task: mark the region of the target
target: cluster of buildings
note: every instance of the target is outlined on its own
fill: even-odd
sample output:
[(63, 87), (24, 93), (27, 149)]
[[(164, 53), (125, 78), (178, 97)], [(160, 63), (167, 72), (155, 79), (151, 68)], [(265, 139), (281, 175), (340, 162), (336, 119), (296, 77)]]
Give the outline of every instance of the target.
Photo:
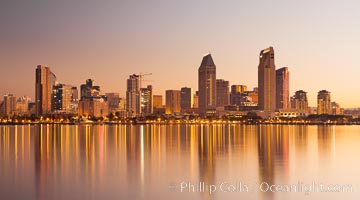
[(35, 103), (30, 98), (25, 96), (17, 99), (12, 94), (6, 95), (0, 105), (0, 117), (18, 115), (32, 115), (41, 116), (59, 114), (74, 114), (81, 116), (103, 117), (112, 114), (121, 117), (137, 117), (157, 115), (173, 115), (178, 116), (192, 114), (207, 117), (230, 115), (244, 115), (251, 111), (264, 118), (305, 116), (309, 114), (341, 114), (343, 111), (337, 103), (331, 101), (330, 92), (323, 90), (319, 91), (317, 96), (318, 102), (316, 110), (309, 108), (307, 94), (304, 90), (297, 90), (293, 96), (289, 97), (289, 72), (288, 67), (276, 68), (274, 51), (273, 46), (260, 51), (258, 70), (258, 86), (251, 90), (245, 85), (238, 84), (230, 85), (229, 81), (216, 77), (216, 66), (211, 54), (204, 55), (198, 70), (198, 91), (194, 91), (192, 88), (186, 87), (179, 89), (165, 91), (165, 105), (162, 95), (153, 94), (153, 86), (148, 84), (145, 88), (141, 85), (143, 77), (150, 74), (131, 74), (126, 83), (126, 98), (122, 98), (118, 93), (101, 93), (100, 86), (95, 85), (94, 80), (90, 79), (80, 86), (80, 93), (77, 87), (67, 84), (59, 83), (54, 73), (46, 65), (38, 65), (36, 69), (35, 94)]

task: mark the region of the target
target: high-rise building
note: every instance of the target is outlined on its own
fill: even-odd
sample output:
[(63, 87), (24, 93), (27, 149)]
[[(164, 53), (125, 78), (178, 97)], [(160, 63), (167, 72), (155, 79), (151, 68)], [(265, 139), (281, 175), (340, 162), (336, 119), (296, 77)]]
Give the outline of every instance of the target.
[(276, 108), (279, 109), (285, 109), (289, 108), (289, 72), (287, 67), (284, 67), (277, 70), (276, 71)]
[[(88, 79), (85, 84), (81, 85), (81, 98), (78, 105), (78, 115), (90, 116), (95, 117), (100, 117), (107, 116), (109, 113), (108, 103), (107, 98), (105, 95), (101, 95), (100, 92), (100, 86), (96, 86), (94, 85), (94, 81), (90, 79)], [(73, 94), (71, 91), (71, 96), (73, 96)]]
[(162, 108), (163, 106), (162, 99), (163, 101), (162, 97), (163, 99), (162, 95), (153, 95), (153, 108)]
[(53, 86), (52, 99), (52, 112), (59, 113), (71, 113), (74, 111), (72, 107), (72, 95), (73, 93), (72, 88), (74, 88), (70, 85), (62, 84), (58, 83)]
[(91, 79), (87, 79), (86, 82), (86, 84), (82, 84), (80, 87), (81, 99), (85, 98), (83, 97), (99, 96), (100, 94), (100, 86), (97, 86), (95, 85), (95, 81)]
[(331, 103), (332, 111), (332, 115), (338, 115), (342, 114), (342, 109), (341, 109), (339, 104), (337, 102), (333, 102)]
[(317, 114), (332, 114), (331, 100), (330, 96), (330, 92), (325, 90), (322, 90), (318, 92), (317, 100), (318, 100), (317, 110)]
[(50, 68), (44, 65), (38, 65), (36, 69), (36, 74), (35, 72), (36, 77), (35, 90), (35, 97), (36, 115), (39, 116), (51, 113), (51, 102), (53, 85), (55, 84), (56, 78), (55, 74), (53, 74), (50, 70)]
[(216, 65), (215, 65), (213, 60), (211, 54), (207, 54), (209, 55), (204, 56), (198, 71), (198, 79), (199, 101), (199, 112), (200, 116), (212, 115), (216, 114)]
[(258, 73), (258, 109), (264, 111), (264, 116), (268, 118), (273, 117), (276, 109), (276, 76), (275, 71), (274, 52), (273, 47), (268, 47), (270, 48), (265, 49), (260, 52), (259, 60)]
[(308, 101), (307, 97), (307, 93), (305, 91), (301, 90), (295, 92), (294, 96), (291, 97), (291, 108), (296, 109), (299, 113), (308, 114), (309, 112)]
[(12, 94), (7, 94), (9, 95), (4, 95), (3, 100), (3, 101), (0, 105), (0, 116), (3, 117), (7, 116), (8, 117), (12, 116), (16, 114), (16, 97)]
[(194, 95), (194, 99), (193, 97), (194, 101), (193, 108), (194, 108), (198, 109), (199, 105), (199, 95), (197, 90)]
[(181, 89), (181, 94), (180, 99), (181, 103), (181, 112), (186, 112), (193, 107), (193, 93), (192, 88), (184, 87), (182, 88)]
[(153, 114), (153, 96), (152, 87), (153, 86), (149, 85), (145, 88), (141, 88), (140, 91), (141, 92), (140, 99), (140, 109), (141, 109), (140, 113), (143, 115), (149, 115)]
[(31, 101), (31, 99), (27, 96), (23, 96), (19, 98), (18, 99), (16, 102), (16, 110), (17, 114), (23, 116), (21, 115), (25, 115), (29, 113), (29, 104)]
[(216, 79), (216, 106), (224, 106), (229, 104), (230, 93), (229, 90), (229, 81), (226, 81), (222, 79)]
[(115, 114), (115, 113), (123, 110), (121, 107), (121, 99), (119, 93), (105, 93), (105, 95), (107, 98), (109, 108), (109, 112)]
[(166, 109), (165, 113), (168, 114), (180, 113), (180, 107), (181, 109), (180, 100), (181, 92), (178, 90), (166, 90)]
[(128, 116), (133, 117), (138, 116), (140, 113), (140, 84), (139, 86), (140, 77), (139, 75), (133, 74), (132, 76), (131, 74), (127, 80), (126, 102), (126, 109), (128, 113)]
[(231, 87), (230, 100), (230, 104), (235, 105), (240, 105), (241, 100), (242, 96), (243, 93), (247, 91), (247, 86), (243, 85), (232, 85)]

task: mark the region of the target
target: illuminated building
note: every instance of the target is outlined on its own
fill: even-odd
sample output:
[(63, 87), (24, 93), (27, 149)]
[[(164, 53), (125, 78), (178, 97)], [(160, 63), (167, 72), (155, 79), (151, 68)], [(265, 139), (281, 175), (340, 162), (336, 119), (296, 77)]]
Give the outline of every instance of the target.
[(90, 79), (88, 79), (85, 84), (81, 85), (81, 98), (78, 105), (78, 115), (83, 116), (101, 117), (106, 116), (109, 114), (108, 102), (106, 96), (100, 94), (100, 86), (96, 86), (94, 85), (94, 81)]
[(61, 84), (58, 83), (53, 86), (52, 99), (52, 112), (59, 113), (71, 113), (74, 111), (72, 107), (72, 99), (73, 93), (72, 89), (73, 87), (71, 85)]
[(12, 116), (16, 114), (16, 97), (12, 94), (7, 94), (9, 95), (4, 95), (3, 100), (3, 101), (0, 105), (0, 116), (3, 117), (7, 116), (8, 117)]
[(247, 86), (243, 85), (232, 85), (231, 87), (230, 100), (230, 104), (235, 105), (240, 105), (242, 94), (247, 91)]
[(29, 104), (31, 101), (31, 99), (27, 96), (23, 96), (19, 98), (18, 99), (16, 102), (16, 111), (18, 115), (25, 115), (29, 113)]
[(318, 92), (317, 101), (318, 102), (317, 107), (317, 114), (332, 114), (331, 101), (330, 94), (331, 93), (325, 90), (322, 90)]
[(285, 109), (289, 108), (289, 72), (287, 67), (284, 67), (277, 70), (276, 71), (276, 108), (279, 109)]
[(334, 115), (338, 115), (343, 114), (342, 109), (341, 109), (339, 104), (337, 102), (333, 102), (331, 103), (332, 111), (333, 116)]
[(209, 55), (204, 56), (198, 71), (198, 76), (199, 104), (199, 112), (200, 116), (204, 116), (217, 114), (216, 113), (216, 67), (213, 61), (211, 54), (207, 54)]
[(50, 71), (50, 68), (44, 65), (38, 65), (36, 69), (35, 98), (36, 111), (36, 115), (39, 116), (46, 114), (50, 114), (51, 112), (51, 104), (52, 92), (53, 86), (56, 80), (56, 76)]
[(216, 79), (216, 106), (224, 106), (229, 104), (229, 99), (230, 95), (229, 90), (229, 81), (226, 81), (222, 79)]
[(184, 87), (182, 88), (181, 89), (181, 94), (180, 99), (181, 103), (181, 112), (186, 112), (190, 110), (193, 106), (193, 92), (192, 88)]
[(140, 113), (140, 87), (139, 82), (140, 78), (139, 75), (133, 74), (132, 76), (131, 74), (127, 80), (126, 100), (126, 110), (128, 114), (129, 117), (134, 117), (139, 115)]
[(301, 90), (295, 92), (294, 96), (291, 97), (291, 108), (296, 109), (299, 113), (308, 114), (309, 112), (308, 101), (307, 97), (307, 93), (305, 91)]
[(153, 108), (162, 108), (163, 106), (162, 99), (163, 101), (162, 97), (163, 99), (162, 95), (153, 95)]
[(166, 109), (165, 113), (167, 114), (171, 114), (180, 113), (180, 107), (181, 109), (180, 100), (181, 92), (178, 90), (166, 90)]
[(276, 76), (275, 72), (274, 53), (273, 47), (268, 47), (270, 48), (265, 49), (260, 52), (259, 60), (258, 73), (258, 109), (264, 111), (264, 117), (269, 118), (273, 116), (275, 112), (276, 108)]
[(141, 92), (140, 99), (140, 104), (141, 114), (146, 115), (151, 115), (153, 112), (153, 97), (152, 86), (150, 85), (148, 85), (147, 88), (141, 88), (140, 91)]

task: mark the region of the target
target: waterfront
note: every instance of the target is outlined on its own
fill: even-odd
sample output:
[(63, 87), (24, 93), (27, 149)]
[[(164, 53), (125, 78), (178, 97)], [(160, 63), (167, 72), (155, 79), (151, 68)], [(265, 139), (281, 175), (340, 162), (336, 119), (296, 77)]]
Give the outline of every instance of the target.
[[(360, 152), (360, 126), (300, 125), (251, 125), (229, 124), (174, 124), (160, 125), (153, 124), (137, 125), (8, 125), (0, 126), (0, 194), (3, 199), (240, 199), (357, 199), (360, 195), (360, 163), (357, 158)], [(266, 184), (278, 186), (291, 185), (306, 186), (316, 184), (347, 186), (351, 184), (351, 191), (292, 191), (264, 192)], [(217, 189), (210, 193), (211, 187)]]

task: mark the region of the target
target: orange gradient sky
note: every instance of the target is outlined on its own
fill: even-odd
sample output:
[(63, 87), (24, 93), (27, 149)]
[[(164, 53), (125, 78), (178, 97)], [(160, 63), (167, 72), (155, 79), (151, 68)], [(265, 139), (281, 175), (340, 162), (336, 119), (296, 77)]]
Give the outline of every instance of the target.
[(217, 78), (229, 80), (231, 84), (242, 84), (252, 88), (257, 86), (257, 76), (258, 56), (261, 49), (271, 46), (275, 48), (275, 62), (277, 68), (288, 66), (290, 73), (290, 95), (301, 89), (307, 92), (311, 107), (316, 105), (316, 95), (319, 90), (325, 89), (331, 92), (332, 101), (336, 101), (343, 107), (360, 107), (360, 99), (358, 79), (360, 63), (358, 53), (360, 42), (360, 2), (356, 1), (259, 1), (218, 1), (202, 0), (192, 1), (188, 0), (176, 1), (72, 1), (68, 0), (52, 2), (43, 0), (25, 1), (14, 0), (0, 2), (0, 64), (1, 68), (0, 79), (0, 96), (11, 92), (17, 96), (27, 95), (34, 99), (35, 69), (38, 64), (47, 64), (56, 75), (59, 82), (79, 87), (86, 79), (91, 78), (101, 87), (102, 92), (118, 92), (125, 98), (126, 79), (131, 73), (150, 72), (154, 74), (145, 78), (153, 81), (142, 84), (153, 84), (155, 94), (165, 95), (165, 89), (179, 89), (184, 86), (192, 87), (197, 90), (197, 72), (203, 55), (210, 51), (217, 66)]

